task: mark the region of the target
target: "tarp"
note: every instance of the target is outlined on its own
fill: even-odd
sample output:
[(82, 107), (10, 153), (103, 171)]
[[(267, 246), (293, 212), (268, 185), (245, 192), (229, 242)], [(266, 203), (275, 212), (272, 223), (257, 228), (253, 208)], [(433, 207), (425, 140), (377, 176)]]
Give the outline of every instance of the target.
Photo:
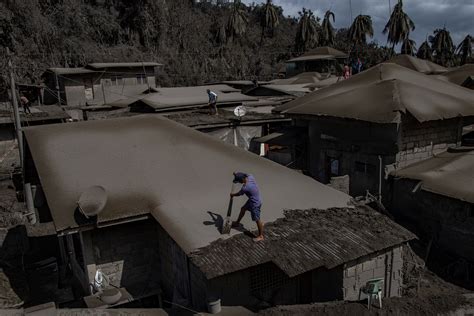
[(474, 204), (474, 147), (473, 149), (459, 152), (444, 152), (426, 160), (392, 172), (391, 175), (401, 178), (407, 178), (422, 181), (421, 186), (423, 190), (469, 202)]
[(206, 133), (228, 144), (233, 145), (246, 150), (249, 150), (250, 144), (252, 139), (260, 137), (262, 132), (262, 126), (238, 126), (234, 128), (223, 128), (212, 131)]
[(440, 65), (434, 63), (430, 61), (417, 58), (406, 54), (402, 54), (392, 58), (388, 62), (397, 64), (415, 71), (426, 74), (440, 74), (448, 71), (448, 69)]
[[(207, 245), (222, 237), (217, 227), (226, 214), (234, 170), (253, 174), (259, 186), (263, 200), (262, 217), (263, 222), (270, 222), (282, 217), (284, 209), (297, 209), (346, 207), (350, 197), (297, 172), (262, 158), (254, 154), (217, 140), (207, 135), (162, 117), (141, 115), (136, 117), (40, 126), (25, 128), (25, 135), (57, 232), (81, 226), (75, 217), (76, 201), (85, 190), (94, 185), (101, 185), (107, 192), (107, 205), (97, 219), (99, 224), (143, 214), (151, 214), (186, 253)], [(234, 203), (234, 218), (246, 198), (235, 198)], [(255, 228), (247, 215), (242, 223), (249, 229)], [(233, 229), (232, 234), (240, 233)]]
[(400, 113), (410, 112), (419, 122), (451, 118), (459, 116), (467, 116), (474, 115), (474, 91), (420, 73), (392, 63), (382, 63), (350, 78), (336, 83), (330, 86), (311, 93), (276, 108), (275, 111), (291, 114), (310, 115), (322, 115), (345, 118), (349, 118), (379, 123), (400, 123)]

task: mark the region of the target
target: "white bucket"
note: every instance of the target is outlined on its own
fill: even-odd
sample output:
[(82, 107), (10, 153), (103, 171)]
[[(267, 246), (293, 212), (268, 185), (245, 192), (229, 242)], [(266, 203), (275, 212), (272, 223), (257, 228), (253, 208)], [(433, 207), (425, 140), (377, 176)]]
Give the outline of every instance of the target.
[(221, 301), (220, 299), (216, 299), (218, 300), (210, 301), (208, 303), (208, 312), (211, 314), (217, 314), (221, 312)]

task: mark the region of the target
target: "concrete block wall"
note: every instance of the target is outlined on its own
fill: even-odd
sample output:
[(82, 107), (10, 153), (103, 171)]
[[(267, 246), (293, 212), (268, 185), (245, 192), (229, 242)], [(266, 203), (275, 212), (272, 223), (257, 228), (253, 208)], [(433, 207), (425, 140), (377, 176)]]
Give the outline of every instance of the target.
[(355, 301), (367, 298), (360, 290), (369, 280), (383, 278), (384, 280), (383, 297), (396, 297), (401, 296), (401, 292), (403, 283), (403, 268), (402, 245), (392, 249), (381, 252), (375, 255), (365, 257), (345, 265), (343, 272), (343, 290), (344, 300)]
[(160, 225), (157, 222), (157, 233), (154, 238), (158, 240), (158, 254), (160, 262), (160, 273), (162, 277), (161, 284), (165, 299), (184, 306), (191, 306), (192, 302), (190, 284), (190, 277), (188, 265), (188, 259), (185, 253)]
[(421, 147), (415, 147), (410, 149), (402, 150), (396, 154), (396, 161), (393, 165), (392, 169), (398, 169), (403, 168), (414, 163), (422, 161), (430, 158), (435, 155), (447, 150), (449, 147), (453, 147), (457, 146), (457, 143), (445, 143), (433, 145), (431, 144), (427, 146)]
[(409, 223), (416, 231), (417, 235), (429, 239), (434, 238), (438, 245), (450, 253), (474, 261), (474, 233), (472, 229), (474, 225), (474, 215), (471, 211), (473, 204), (453, 198), (429, 192), (421, 189), (413, 193), (413, 188), (417, 185), (418, 181), (409, 179), (398, 179), (394, 181), (392, 202), (389, 208), (391, 213)]
[(462, 131), (463, 118), (456, 118), (441, 120), (429, 121), (420, 123), (410, 115), (405, 115), (402, 119), (401, 129), (399, 137), (399, 151), (396, 158), (396, 168), (402, 168), (413, 163), (427, 159), (436, 154), (446, 150), (449, 147), (453, 147), (460, 144)]
[(118, 287), (125, 287), (132, 295), (141, 296), (145, 296), (149, 293), (154, 294), (159, 292), (159, 284), (160, 280), (158, 256), (158, 243), (156, 237), (156, 223), (151, 220), (147, 220), (104, 228), (83, 232), (85, 261), (90, 283), (93, 282), (96, 270), (99, 269), (110, 279), (110, 283)]

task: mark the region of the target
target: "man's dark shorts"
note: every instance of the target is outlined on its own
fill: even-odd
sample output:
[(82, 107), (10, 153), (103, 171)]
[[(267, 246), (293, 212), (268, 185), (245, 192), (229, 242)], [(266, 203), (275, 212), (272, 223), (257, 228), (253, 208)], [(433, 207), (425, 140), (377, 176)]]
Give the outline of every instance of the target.
[(256, 206), (252, 204), (248, 201), (244, 204), (243, 208), (251, 213), (251, 215), (252, 221), (256, 221), (260, 220), (261, 205)]

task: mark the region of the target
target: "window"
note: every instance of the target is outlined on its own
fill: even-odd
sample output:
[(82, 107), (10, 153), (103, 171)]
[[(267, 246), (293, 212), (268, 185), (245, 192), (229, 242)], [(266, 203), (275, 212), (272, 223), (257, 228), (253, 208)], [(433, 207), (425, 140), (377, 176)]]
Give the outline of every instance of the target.
[(120, 86), (123, 85), (123, 77), (120, 75), (116, 75), (111, 77), (111, 84), (114, 85)]
[(338, 176), (339, 176), (339, 160), (334, 158), (330, 158), (330, 171), (331, 177)]
[(137, 84), (146, 84), (147, 82), (147, 78), (145, 74), (137, 74), (136, 76), (137, 80)]
[(376, 173), (376, 166), (368, 163), (356, 161), (355, 166), (355, 171), (358, 172), (372, 175)]

